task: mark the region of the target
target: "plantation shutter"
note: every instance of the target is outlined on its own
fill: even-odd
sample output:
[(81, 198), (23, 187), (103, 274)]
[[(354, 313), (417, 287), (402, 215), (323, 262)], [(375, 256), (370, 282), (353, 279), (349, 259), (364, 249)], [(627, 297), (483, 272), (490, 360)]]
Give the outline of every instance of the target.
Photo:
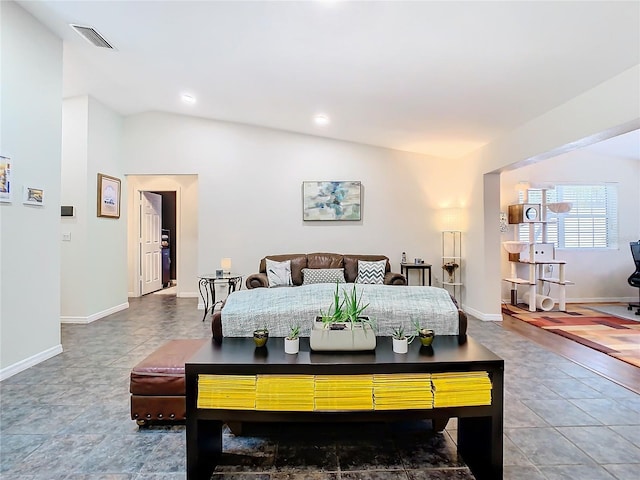
[[(559, 248), (618, 248), (618, 214), (617, 187), (613, 184), (602, 184), (600, 185), (556, 185), (555, 190), (547, 190), (547, 203), (567, 201), (573, 203), (570, 211), (564, 214), (556, 214), (547, 211), (547, 225), (548, 241), (554, 243)], [(530, 225), (522, 224), (519, 231), (519, 239), (523, 241), (529, 241), (529, 228), (535, 228), (535, 238), (536, 242), (541, 242), (541, 226), (536, 224)], [(535, 189), (530, 189), (528, 202), (533, 203), (541, 203), (541, 190)], [(519, 201), (523, 202), (524, 196), (521, 192)]]

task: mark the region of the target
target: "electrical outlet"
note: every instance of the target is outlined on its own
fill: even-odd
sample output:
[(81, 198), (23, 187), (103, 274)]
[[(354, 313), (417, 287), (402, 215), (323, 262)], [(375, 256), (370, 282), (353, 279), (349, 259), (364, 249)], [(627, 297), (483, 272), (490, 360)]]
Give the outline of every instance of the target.
[(547, 265), (546, 265), (545, 269), (547, 273), (552, 273), (553, 271), (553, 265), (549, 264)]
[(65, 241), (70, 242), (71, 240), (71, 236), (70, 232), (66, 232), (62, 234), (62, 241)]

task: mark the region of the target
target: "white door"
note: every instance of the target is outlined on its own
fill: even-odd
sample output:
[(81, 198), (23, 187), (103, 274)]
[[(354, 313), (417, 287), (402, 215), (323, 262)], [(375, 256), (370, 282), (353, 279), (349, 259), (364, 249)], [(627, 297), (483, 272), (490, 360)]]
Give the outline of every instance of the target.
[(162, 196), (161, 195), (148, 192), (141, 192), (140, 242), (140, 271), (141, 293), (142, 295), (162, 289), (161, 263), (162, 261), (161, 254)]

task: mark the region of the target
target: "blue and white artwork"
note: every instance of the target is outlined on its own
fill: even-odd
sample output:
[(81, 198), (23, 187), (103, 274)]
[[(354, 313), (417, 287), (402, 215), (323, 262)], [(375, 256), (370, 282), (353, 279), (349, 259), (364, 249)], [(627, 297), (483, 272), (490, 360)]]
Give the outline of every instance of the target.
[(361, 182), (357, 181), (309, 181), (303, 183), (303, 220), (308, 221), (357, 221), (361, 220)]

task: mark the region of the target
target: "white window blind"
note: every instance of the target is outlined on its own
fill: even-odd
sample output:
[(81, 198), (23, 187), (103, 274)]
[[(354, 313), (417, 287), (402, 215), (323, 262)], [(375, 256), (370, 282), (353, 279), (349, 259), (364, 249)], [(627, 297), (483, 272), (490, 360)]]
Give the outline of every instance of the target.
[[(617, 186), (613, 184), (601, 184), (599, 185), (556, 185), (555, 190), (547, 190), (547, 203), (560, 202), (572, 202), (572, 207), (569, 212), (562, 214), (554, 214), (547, 209), (547, 241), (553, 243), (559, 248), (618, 248), (618, 235)], [(528, 203), (541, 203), (542, 197), (542, 191), (538, 189), (530, 189)], [(519, 239), (523, 241), (529, 241), (529, 224), (520, 224)], [(534, 237), (537, 242), (541, 241), (542, 228), (540, 224), (532, 224), (531, 227), (535, 229)], [(520, 192), (520, 202), (524, 202), (524, 193)]]

